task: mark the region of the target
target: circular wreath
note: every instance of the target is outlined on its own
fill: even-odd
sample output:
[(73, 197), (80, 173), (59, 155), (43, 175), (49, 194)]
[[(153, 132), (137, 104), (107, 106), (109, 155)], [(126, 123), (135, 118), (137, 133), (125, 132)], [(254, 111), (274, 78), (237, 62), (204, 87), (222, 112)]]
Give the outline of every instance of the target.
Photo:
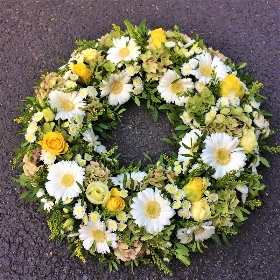
[[(74, 254), (84, 262), (88, 254), (94, 255), (99, 261), (108, 263), (110, 268), (116, 268), (121, 261), (134, 265), (152, 262), (167, 274), (172, 273), (165, 264), (176, 257), (186, 265), (190, 264), (190, 252), (202, 251), (206, 246), (204, 241), (212, 237), (218, 244), (228, 243), (227, 236), (238, 234), (238, 228), (247, 218), (250, 209), (260, 206), (259, 191), (265, 188), (257, 171), (259, 163), (269, 166), (268, 162), (259, 155), (260, 148), (271, 149), (264, 142), (270, 133), (268, 121), (264, 118), (265, 112), (260, 109), (260, 101), (265, 98), (258, 93), (261, 85), (241, 70), (246, 64), (235, 65), (232, 61), (219, 52), (207, 47), (197, 35), (192, 39), (180, 32), (177, 26), (168, 32), (160, 28), (150, 31), (144, 21), (138, 26), (133, 26), (129, 21), (125, 21), (126, 31), (113, 24), (113, 31), (97, 40), (82, 40), (76, 42), (78, 46), (66, 63), (55, 72), (44, 74), (35, 88), (35, 96), (27, 97), (22, 115), (15, 120), (23, 125), (22, 133), (25, 137), (21, 147), (14, 149), (17, 154), (13, 163), (21, 162), (24, 173), (15, 180), (28, 190), (20, 196), (29, 202), (37, 200), (41, 203), (38, 210), (46, 212), (51, 239), (67, 239)], [(116, 147), (108, 151), (102, 142), (110, 133), (125, 110), (124, 104), (132, 98), (138, 106), (144, 102), (147, 109), (152, 110), (154, 120), (157, 120), (159, 111), (165, 112), (176, 131), (171, 139), (162, 139), (178, 148), (178, 153), (169, 156), (161, 155), (156, 163), (141, 169), (141, 163), (124, 166), (119, 165)]]

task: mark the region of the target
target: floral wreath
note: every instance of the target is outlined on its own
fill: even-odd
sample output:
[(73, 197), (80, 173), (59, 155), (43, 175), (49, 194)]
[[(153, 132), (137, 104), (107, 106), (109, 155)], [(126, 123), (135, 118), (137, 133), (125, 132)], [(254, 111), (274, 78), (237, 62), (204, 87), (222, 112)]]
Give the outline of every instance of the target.
[[(168, 32), (160, 28), (150, 31), (144, 20), (138, 27), (125, 20), (126, 30), (114, 25), (112, 31), (98, 40), (81, 40), (76, 42), (78, 46), (67, 62), (55, 72), (44, 74), (35, 88), (35, 95), (27, 98), (23, 105), (23, 113), (16, 121), (23, 125), (24, 140), (20, 147), (13, 149), (17, 154), (13, 164), (20, 163), (24, 172), (14, 180), (27, 189), (21, 196), (29, 202), (39, 200), (39, 210), (47, 213), (47, 223), (50, 230), (50, 239), (68, 239), (70, 250), (85, 263), (87, 255), (93, 255), (101, 262), (108, 263), (110, 270), (117, 267), (122, 261), (133, 266), (139, 263), (154, 263), (167, 274), (173, 274), (166, 264), (172, 259), (177, 258), (186, 265), (190, 264), (190, 253), (201, 251), (208, 246), (203, 242), (211, 237), (217, 244), (229, 243), (227, 236), (236, 235), (239, 227), (247, 218), (250, 210), (260, 206), (259, 192), (265, 188), (257, 169), (260, 162), (269, 167), (267, 160), (259, 155), (261, 150), (279, 152), (279, 147), (269, 147), (264, 140), (274, 132), (269, 130), (269, 124), (265, 117), (270, 115), (260, 108), (260, 103), (264, 98), (258, 91), (263, 86), (242, 71), (246, 63), (236, 65), (221, 53), (205, 46), (204, 42), (197, 35), (192, 39), (180, 32), (177, 26)], [(178, 153), (171, 156), (161, 155), (155, 164), (150, 164), (141, 170), (141, 162), (124, 167), (119, 165), (116, 147), (108, 151), (101, 141), (110, 136), (125, 109), (124, 104), (131, 99), (139, 106), (141, 101), (153, 114), (153, 119), (157, 121), (159, 111), (164, 112), (174, 127), (173, 139), (162, 140), (177, 147)]]

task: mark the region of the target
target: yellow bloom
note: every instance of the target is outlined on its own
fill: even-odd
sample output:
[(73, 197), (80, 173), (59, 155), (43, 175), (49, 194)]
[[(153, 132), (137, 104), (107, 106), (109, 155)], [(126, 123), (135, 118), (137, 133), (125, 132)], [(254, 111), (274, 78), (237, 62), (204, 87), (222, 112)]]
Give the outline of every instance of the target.
[(42, 110), (43, 115), (46, 122), (50, 122), (54, 120), (55, 116), (55, 115), (50, 108), (46, 108)]
[(84, 50), (80, 53), (84, 56), (85, 61), (89, 63), (97, 59), (101, 54), (101, 52), (99, 52), (95, 49), (89, 48)]
[(62, 135), (58, 132), (49, 132), (44, 135), (43, 140), (38, 142), (44, 150), (48, 151), (54, 155), (57, 155), (66, 153), (68, 149), (68, 144), (64, 139)]
[(250, 129), (244, 129), (242, 132), (242, 136), (240, 140), (240, 144), (244, 149), (245, 153), (249, 153), (253, 151), (257, 145), (258, 144), (257, 141), (255, 133)]
[(207, 187), (203, 183), (203, 179), (200, 177), (195, 177), (186, 185), (184, 186), (183, 191), (185, 192), (186, 196), (187, 199), (192, 202), (196, 202), (196, 201), (200, 200)]
[(239, 79), (234, 75), (232, 74), (230, 74), (225, 77), (225, 78), (220, 84), (220, 92), (221, 96), (225, 97), (232, 93), (233, 93), (241, 99), (244, 96), (245, 90)]
[(203, 198), (198, 201), (194, 202), (192, 202), (192, 205), (190, 209), (191, 215), (195, 221), (201, 222), (202, 221), (210, 218), (211, 214), (211, 211), (206, 198)]
[(104, 182), (98, 181), (94, 181), (88, 185), (86, 192), (86, 195), (89, 201), (94, 204), (103, 204), (107, 202), (110, 196), (110, 193), (108, 187)]
[(118, 189), (117, 188), (113, 188), (110, 193), (111, 195), (111, 196), (107, 202), (105, 206), (107, 210), (112, 211), (121, 211), (123, 210), (125, 206), (125, 202), (124, 201), (119, 195)]
[(165, 42), (166, 42), (166, 38), (165, 31), (161, 28), (157, 28), (159, 29), (156, 29), (152, 31), (151, 32), (151, 39), (150, 44), (153, 44), (157, 48), (161, 48), (161, 44)]
[(91, 73), (91, 72), (86, 66), (84, 63), (78, 63), (74, 65), (72, 71), (80, 77), (82, 81), (86, 83), (90, 81)]

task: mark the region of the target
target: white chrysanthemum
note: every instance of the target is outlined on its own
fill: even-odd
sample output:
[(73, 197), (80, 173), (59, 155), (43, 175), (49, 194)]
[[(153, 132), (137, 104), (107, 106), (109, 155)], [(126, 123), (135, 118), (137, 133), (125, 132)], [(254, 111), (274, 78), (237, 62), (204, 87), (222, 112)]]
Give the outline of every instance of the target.
[(238, 148), (239, 143), (239, 139), (237, 137), (233, 138), (229, 135), (225, 133), (215, 133), (207, 136), (204, 142), (206, 145), (202, 152), (201, 157), (204, 163), (208, 164), (217, 171), (211, 176), (216, 179), (222, 177), (228, 172), (233, 170), (237, 170), (244, 167), (246, 163), (246, 156), (244, 152), (243, 148)]
[(203, 83), (199, 81), (198, 80), (195, 84), (195, 88), (198, 92), (202, 92), (205, 88), (207, 86)]
[(115, 186), (120, 186), (123, 190), (124, 186), (123, 184), (125, 175), (126, 175), (126, 187), (130, 188), (132, 183), (134, 184), (134, 188), (140, 185), (140, 184), (147, 175), (147, 174), (148, 173), (139, 171), (140, 172), (124, 173), (119, 174), (115, 177), (110, 177), (111, 180)]
[(181, 201), (179, 200), (175, 201), (174, 201), (172, 205), (172, 208), (175, 209), (175, 210), (180, 208), (181, 206)]
[(191, 202), (187, 200), (186, 200), (182, 201), (182, 202), (181, 206), (183, 210), (189, 210), (191, 206)]
[(183, 120), (184, 124), (188, 125), (192, 122), (193, 118), (187, 111), (184, 111), (182, 115), (182, 116), (179, 117)]
[[(191, 79), (189, 78), (180, 79), (180, 77), (175, 71), (168, 69), (165, 74), (161, 77), (159, 81), (159, 85), (157, 87), (158, 92), (160, 93), (162, 98), (168, 103), (174, 103), (179, 106), (181, 106), (187, 103), (189, 98), (190, 97), (179, 97), (177, 94), (185, 92), (193, 89), (194, 85)], [(175, 82), (173, 81), (178, 80)]]
[(152, 234), (156, 232), (161, 232), (165, 225), (170, 225), (170, 219), (175, 215), (175, 211), (170, 207), (170, 202), (162, 197), (158, 188), (153, 189), (151, 188), (147, 188), (139, 193), (138, 191), (137, 197), (132, 198), (133, 202), (131, 205), (131, 210), (130, 212), (135, 222), (139, 227), (144, 226), (147, 232)]
[(44, 189), (40, 188), (36, 194), (36, 197), (40, 198), (41, 197), (45, 195), (45, 193)]
[(183, 76), (187, 76), (190, 75), (190, 70), (191, 72), (192, 68), (189, 63), (184, 63), (181, 68), (181, 72)]
[(210, 202), (216, 202), (218, 199), (218, 194), (214, 193), (209, 193), (207, 196), (207, 200)]
[(172, 41), (167, 41), (166, 43), (165, 41), (165, 46), (168, 48), (172, 48), (176, 46), (176, 42)]
[(215, 227), (210, 225), (213, 223), (210, 221), (206, 222), (205, 222), (200, 226), (196, 226), (192, 228), (191, 229), (194, 234), (195, 240), (196, 241), (203, 241), (210, 238), (214, 233), (215, 235)]
[(25, 136), (26, 141), (28, 141), (30, 143), (34, 143), (36, 141), (36, 137), (35, 134), (31, 133), (26, 133)]
[(178, 211), (178, 215), (184, 219), (189, 219), (191, 216), (191, 214), (189, 210), (181, 209)]
[(35, 122), (30, 122), (27, 128), (27, 133), (34, 134), (35, 134), (35, 133), (38, 129), (37, 123)]
[(126, 229), (127, 225), (125, 223), (121, 222), (118, 224), (118, 231), (124, 231), (122, 230)]
[(132, 81), (134, 86), (137, 87), (142, 86), (143, 83), (140, 77), (135, 77), (135, 79), (134, 77)]
[(50, 200), (45, 199), (41, 199), (41, 202), (44, 203), (44, 210), (47, 210), (49, 212), (53, 207), (54, 206), (54, 202)]
[(176, 185), (172, 184), (167, 184), (165, 187), (166, 191), (171, 194), (173, 194), (177, 193), (178, 189), (178, 187)]
[(236, 190), (239, 190), (237, 191), (241, 192), (241, 194), (242, 202), (245, 203), (246, 201), (246, 200), (248, 193), (248, 189), (247, 185), (243, 184), (239, 184), (235, 186)]
[(48, 182), (45, 184), (48, 194), (55, 197), (56, 199), (60, 199), (64, 200), (67, 198), (71, 198), (76, 197), (80, 194), (81, 190), (77, 183), (83, 184), (84, 176), (84, 172), (85, 174), (84, 168), (80, 167), (75, 161), (60, 161), (52, 166), (47, 176)]
[(77, 124), (71, 123), (68, 128), (68, 131), (70, 135), (75, 136), (77, 135), (79, 129), (78, 128)]
[(225, 107), (229, 107), (230, 103), (229, 98), (227, 97), (222, 97), (218, 99), (216, 103), (216, 107), (217, 109), (221, 109)]
[(74, 89), (77, 85), (76, 82), (71, 80), (67, 80), (66, 82), (65, 80), (65, 84), (66, 88), (70, 89)]
[(81, 199), (79, 199), (77, 203), (75, 205), (73, 209), (73, 214), (76, 220), (77, 219), (83, 219), (84, 215), (85, 217), (86, 211), (86, 206), (85, 202), (83, 206), (81, 203)]
[(35, 122), (39, 122), (41, 119), (42, 121), (42, 119), (44, 116), (42, 112), (38, 112), (34, 114), (32, 118), (33, 121)]
[(119, 193), (120, 197), (125, 198), (128, 196), (128, 191), (124, 189), (122, 190), (120, 190)]
[(128, 37), (123, 36), (119, 39), (113, 39), (113, 43), (114, 47), (111, 47), (108, 51), (107, 59), (115, 64), (117, 64), (122, 61), (136, 61), (141, 52), (139, 51), (140, 47), (136, 44), (135, 40)]
[(228, 98), (231, 105), (235, 107), (239, 105), (240, 105), (240, 98), (233, 93), (232, 93), (228, 95)]
[(139, 68), (138, 66), (128, 65), (125, 69), (126, 74), (131, 77), (135, 75), (135, 74), (139, 72)]
[(114, 232), (115, 231), (118, 229), (118, 224), (115, 220), (111, 219), (108, 219), (106, 223), (109, 230)]
[(192, 158), (184, 155), (188, 155), (192, 156), (194, 152), (196, 152), (198, 148), (198, 147), (193, 148), (193, 147), (196, 143), (198, 139), (198, 137), (202, 135), (201, 131), (197, 129), (193, 129), (195, 130), (192, 130), (184, 136), (180, 142), (180, 147), (178, 153), (178, 161), (181, 162), (185, 162), (190, 160)]
[(215, 72), (217, 79), (220, 80), (224, 79), (227, 75), (230, 70), (230, 68), (223, 63), (220, 59), (220, 58), (216, 56), (212, 59), (211, 55), (208, 53), (204, 53), (199, 55), (198, 55), (194, 58), (197, 60), (198, 64), (198, 68), (195, 69), (191, 71), (191, 74), (195, 76), (201, 83), (207, 84), (210, 82), (211, 78), (213, 72)]
[(123, 104), (129, 100), (131, 96), (130, 93), (134, 92), (133, 91), (133, 85), (128, 83), (130, 81), (130, 77), (124, 72), (123, 72), (119, 74), (112, 74), (109, 79), (109, 81), (103, 81), (102, 80), (103, 84), (101, 91), (101, 97), (103, 97), (109, 95), (108, 100), (110, 105), (114, 105)]
[(94, 151), (100, 154), (103, 153), (105, 153), (107, 151), (105, 146), (101, 145), (101, 142), (96, 140), (98, 140), (99, 136), (95, 135), (95, 134), (92, 128), (91, 128), (82, 133), (83, 137), (84, 135), (83, 140), (90, 143), (87, 145), (94, 147)]
[(88, 94), (88, 88), (81, 88), (78, 93), (78, 95), (82, 98), (86, 98)]
[(182, 200), (185, 196), (185, 192), (181, 189), (179, 189), (176, 193), (172, 195), (173, 199), (178, 200)]
[(68, 119), (77, 115), (85, 115), (85, 111), (81, 110), (85, 105), (85, 102), (84, 102), (82, 97), (77, 94), (79, 93), (75, 92), (69, 92), (65, 93), (61, 91), (55, 90), (56, 91), (52, 91), (49, 95), (49, 102), (52, 109), (57, 107), (57, 113), (55, 118), (56, 120), (60, 119), (64, 120)]
[(75, 81), (78, 80), (79, 76), (77, 74), (71, 73), (69, 76), (69, 77), (71, 81)]
[(260, 105), (260, 102), (256, 102), (256, 101), (254, 98), (250, 103), (251, 106), (256, 109), (259, 109)]
[(116, 216), (117, 220), (121, 222), (126, 222), (128, 218), (126, 213), (124, 211), (120, 211)]
[(252, 107), (250, 105), (246, 104), (245, 104), (243, 108), (244, 112), (249, 113), (253, 112), (252, 111)]
[(84, 159), (87, 161), (91, 161), (92, 160), (92, 156), (90, 154), (86, 153), (84, 155)]
[(116, 234), (106, 229), (104, 222), (99, 222), (101, 221), (95, 222), (90, 221), (85, 225), (84, 225), (78, 230), (79, 232), (79, 238), (83, 241), (83, 245), (86, 250), (89, 250), (95, 242), (96, 248), (95, 246), (97, 252), (102, 254), (109, 253), (110, 253), (109, 245), (109, 243), (111, 247), (116, 248), (117, 246), (117, 242), (115, 242), (119, 239), (117, 238)]
[(49, 165), (54, 163), (56, 159), (56, 156), (49, 152), (45, 150), (42, 150), (41, 154), (40, 159), (41, 160), (45, 163), (43, 164)]
[(142, 85), (140, 86), (134, 87), (133, 92), (135, 95), (140, 95), (138, 94), (142, 93), (143, 89), (144, 89)]
[(177, 172), (175, 173), (180, 174), (182, 170), (182, 169), (181, 165), (175, 165), (174, 168), (174, 172)]
[(92, 212), (89, 214), (89, 220), (93, 222), (97, 222), (100, 221), (100, 217), (101, 218), (99, 213), (96, 211)]
[(96, 87), (90, 86), (88, 87), (87, 88), (88, 92), (88, 96), (92, 97), (92, 98), (97, 96), (98, 94), (96, 89), (94, 88)]
[(75, 158), (73, 159), (78, 163), (81, 159), (82, 161), (82, 157), (81, 154), (76, 154)]

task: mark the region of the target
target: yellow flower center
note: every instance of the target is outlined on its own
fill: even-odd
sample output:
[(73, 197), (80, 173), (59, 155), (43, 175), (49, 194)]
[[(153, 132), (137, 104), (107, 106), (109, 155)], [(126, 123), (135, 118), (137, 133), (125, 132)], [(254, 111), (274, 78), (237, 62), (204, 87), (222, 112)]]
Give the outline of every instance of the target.
[(230, 161), (230, 152), (224, 148), (220, 148), (215, 151), (215, 158), (218, 163), (218, 164), (223, 165), (227, 165)]
[(200, 227), (198, 230), (194, 231), (195, 236), (196, 235), (200, 234), (204, 232), (204, 228)]
[(161, 210), (160, 204), (158, 202), (154, 201), (151, 201), (147, 203), (145, 207), (145, 214), (148, 218), (153, 219), (155, 219), (159, 217)]
[(121, 48), (118, 53), (119, 56), (123, 58), (127, 56), (128, 56), (129, 52), (129, 49), (127, 48)]
[(212, 68), (208, 65), (205, 65), (201, 67), (200, 70), (203, 76), (210, 77), (211, 77), (212, 72)]
[(62, 102), (61, 105), (61, 109), (64, 111), (70, 111), (74, 109), (74, 105), (73, 102), (69, 101), (70, 100), (66, 100)]
[(114, 94), (120, 94), (123, 88), (123, 86), (121, 82), (117, 81), (116, 81), (112, 83), (110, 87), (110, 92)]
[(174, 94), (180, 93), (184, 91), (184, 89), (183, 85), (181, 81), (178, 81), (172, 84), (171, 85), (171, 92)]
[(69, 174), (66, 174), (62, 177), (61, 182), (62, 187), (67, 188), (71, 186), (74, 182), (74, 176), (72, 174), (68, 173)]
[(92, 230), (92, 235), (95, 241), (98, 242), (104, 242), (106, 239), (106, 237), (103, 231), (97, 230)]

